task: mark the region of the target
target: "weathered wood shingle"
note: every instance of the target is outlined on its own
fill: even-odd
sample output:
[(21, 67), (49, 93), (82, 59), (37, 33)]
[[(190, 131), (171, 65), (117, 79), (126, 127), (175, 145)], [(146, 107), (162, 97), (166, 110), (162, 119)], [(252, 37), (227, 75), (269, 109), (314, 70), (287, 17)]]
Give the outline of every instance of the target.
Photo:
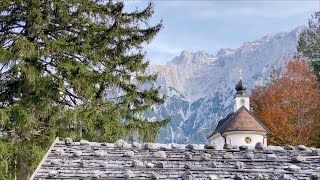
[[(228, 150), (224, 150), (204, 149), (202, 145), (192, 149), (184, 148), (185, 144), (179, 148), (173, 148), (167, 144), (150, 147), (145, 148), (140, 146), (128, 144), (123, 142), (115, 144), (88, 142), (84, 143), (76, 142), (55, 141), (55, 142), (35, 172), (31, 179), (130, 179), (213, 179), (217, 178), (222, 179), (261, 179), (265, 178), (274, 179), (284, 178), (295, 179), (314, 179), (319, 178), (320, 164), (320, 156), (315, 152), (320, 150), (307, 148), (306, 150), (285, 150), (281, 147), (265, 148), (265, 150), (256, 150), (250, 149), (242, 151), (238, 149)], [(230, 158), (225, 158), (227, 154)]]

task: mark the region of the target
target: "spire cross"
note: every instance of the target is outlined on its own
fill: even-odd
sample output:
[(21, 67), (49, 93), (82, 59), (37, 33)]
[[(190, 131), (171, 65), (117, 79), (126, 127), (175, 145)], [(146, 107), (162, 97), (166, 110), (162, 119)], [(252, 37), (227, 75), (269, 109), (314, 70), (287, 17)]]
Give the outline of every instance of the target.
[(244, 79), (243, 78), (243, 73), (242, 69), (239, 70), (240, 76), (240, 80)]

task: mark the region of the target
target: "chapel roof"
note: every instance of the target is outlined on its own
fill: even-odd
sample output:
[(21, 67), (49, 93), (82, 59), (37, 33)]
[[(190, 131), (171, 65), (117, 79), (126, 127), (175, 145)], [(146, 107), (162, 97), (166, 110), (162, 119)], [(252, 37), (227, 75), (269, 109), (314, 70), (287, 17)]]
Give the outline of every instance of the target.
[(83, 140), (79, 142), (74, 142), (69, 138), (64, 141), (56, 139), (46, 154), (30, 179), (32, 180), (49, 179), (218, 179), (252, 179), (256, 178), (285, 179), (306, 179), (319, 178), (320, 160), (320, 149), (310, 148), (303, 146), (299, 146), (295, 148), (291, 146), (286, 147), (274, 146), (263, 147), (255, 149), (230, 149), (218, 150), (214, 149), (214, 145), (209, 146), (197, 145), (163, 144), (151, 144), (153, 143), (141, 144), (137, 143), (129, 144), (122, 140), (118, 140), (115, 144), (111, 143), (104, 143), (90, 142)]
[(257, 118), (244, 106), (242, 106), (234, 113), (229, 113), (224, 119), (220, 120), (216, 128), (213, 133), (208, 137), (210, 137), (217, 133), (221, 134), (226, 132), (237, 131), (252, 131), (263, 132), (269, 134), (270, 130)]

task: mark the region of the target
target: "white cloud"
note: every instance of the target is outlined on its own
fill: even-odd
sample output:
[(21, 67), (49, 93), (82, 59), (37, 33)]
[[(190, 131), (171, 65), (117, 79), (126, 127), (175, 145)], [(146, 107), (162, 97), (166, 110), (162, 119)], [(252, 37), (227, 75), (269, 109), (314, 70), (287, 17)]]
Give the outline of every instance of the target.
[(166, 43), (162, 43), (157, 42), (153, 43), (148, 46), (147, 47), (148, 50), (164, 53), (175, 55), (177, 55), (177, 53), (180, 53), (183, 49), (175, 47), (169, 47), (171, 46)]
[(306, 1), (302, 2), (294, 1), (293, 2), (285, 1), (284, 2), (278, 1), (276, 2), (270, 1), (268, 2), (261, 2), (243, 6), (239, 2), (240, 6), (234, 6), (231, 2), (229, 6), (215, 3), (215, 5), (211, 5), (207, 6), (200, 11), (193, 13), (193, 17), (197, 18), (206, 19), (228, 18), (232, 18), (246, 16), (266, 18), (282, 19), (298, 15), (305, 13), (319, 10), (319, 2), (315, 1)]
[[(156, 41), (153, 42), (145, 47), (145, 49), (147, 53), (147, 59), (150, 60), (151, 63), (156, 64), (164, 64), (172, 59), (176, 56), (180, 54), (180, 53), (183, 49), (182, 48), (178, 48), (171, 45), (170, 44)], [(178, 45), (179, 47), (179, 44)]]

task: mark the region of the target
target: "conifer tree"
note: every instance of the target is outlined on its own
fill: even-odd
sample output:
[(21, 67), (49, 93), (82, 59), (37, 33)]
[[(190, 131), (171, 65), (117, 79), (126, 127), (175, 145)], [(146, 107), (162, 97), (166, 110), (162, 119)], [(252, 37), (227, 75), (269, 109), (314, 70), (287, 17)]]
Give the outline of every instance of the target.
[(320, 82), (320, 10), (319, 12), (315, 12), (311, 19), (309, 19), (309, 24), (308, 29), (301, 33), (298, 44), (298, 52), (302, 53), (302, 55), (310, 60), (311, 60), (311, 65), (313, 68), (313, 70), (316, 75), (318, 79), (318, 82)]
[(124, 2), (81, 0), (28, 0), (2, 0), (0, 7), (0, 63), (1, 67), (0, 86), (0, 128), (6, 135), (1, 138), (0, 143), (11, 145), (12, 151), (11, 156), (6, 157), (6, 163), (0, 159), (0, 172), (11, 172), (11, 178), (16, 172), (21, 179), (25, 179), (33, 171), (55, 136), (64, 137), (68, 136), (78, 139), (86, 139), (92, 141), (114, 141), (120, 138), (127, 138), (131, 140), (137, 138), (146, 141), (155, 141), (160, 127), (168, 123), (169, 119), (154, 121), (148, 121), (143, 117), (143, 113), (155, 104), (160, 104), (164, 102), (164, 96), (159, 94), (159, 88), (154, 85), (156, 78), (155, 74), (148, 75), (145, 71), (148, 66), (143, 48), (145, 44), (149, 43), (162, 27), (162, 22), (153, 26), (148, 23), (153, 13), (153, 5), (149, 3), (145, 9), (128, 12), (124, 11)]

